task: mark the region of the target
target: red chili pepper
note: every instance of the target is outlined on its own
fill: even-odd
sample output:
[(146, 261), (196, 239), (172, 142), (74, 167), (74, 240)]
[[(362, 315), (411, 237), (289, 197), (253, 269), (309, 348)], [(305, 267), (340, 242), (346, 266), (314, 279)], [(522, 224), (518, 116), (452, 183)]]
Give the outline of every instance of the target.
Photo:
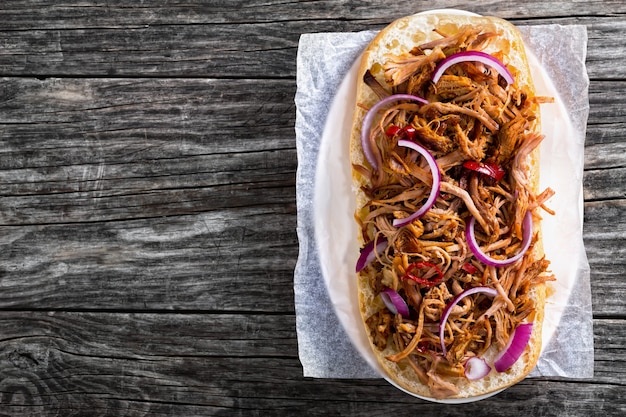
[[(440, 283), (443, 279), (443, 274), (441, 270), (435, 265), (431, 263), (425, 262), (417, 262), (409, 265), (404, 276), (401, 278), (406, 279), (410, 279), (424, 286), (431, 287)], [(425, 278), (412, 274), (413, 269), (428, 269), (426, 272), (433, 270), (435, 271), (436, 275), (433, 279), (429, 279)]]
[(497, 181), (499, 181), (505, 176), (505, 172), (503, 168), (497, 164), (489, 162), (466, 161), (463, 165), (466, 168), (489, 176), (493, 178)]
[(392, 137), (399, 133), (399, 132), (403, 129), (398, 126), (394, 125), (390, 125), (385, 132), (388, 137)]
[(474, 265), (469, 262), (467, 262), (460, 268), (463, 270), (468, 273), (473, 274), (477, 273), (478, 271), (478, 270)]
[(406, 135), (409, 140), (414, 140), (416, 133), (416, 129), (412, 126), (408, 125), (410, 126), (406, 126), (402, 129), (402, 133)]
[(414, 127), (409, 125), (402, 128), (398, 126), (394, 125), (390, 125), (385, 132), (388, 137), (392, 137), (398, 135), (398, 134), (402, 135), (411, 141), (415, 138), (416, 130)]

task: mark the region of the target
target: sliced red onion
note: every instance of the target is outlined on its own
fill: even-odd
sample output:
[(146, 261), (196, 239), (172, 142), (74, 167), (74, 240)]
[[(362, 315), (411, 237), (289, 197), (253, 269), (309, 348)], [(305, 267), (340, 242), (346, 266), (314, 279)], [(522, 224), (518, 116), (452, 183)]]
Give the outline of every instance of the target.
[(517, 361), (524, 351), (529, 342), (532, 332), (533, 322), (529, 323), (523, 323), (518, 325), (511, 336), (507, 344), (504, 348), (497, 356), (494, 361), (494, 366), (497, 372), (503, 372), (507, 370)]
[(394, 290), (390, 288), (385, 288), (380, 294), (381, 298), (387, 307), (393, 315), (400, 314), (406, 318), (410, 315), (408, 306), (404, 299)]
[(532, 238), (533, 227), (532, 220), (532, 215), (530, 211), (527, 211), (523, 221), (522, 242), (522, 248), (516, 255), (510, 258), (502, 260), (498, 260), (490, 257), (481, 250), (476, 240), (475, 233), (475, 219), (473, 216), (468, 223), (466, 229), (466, 239), (469, 247), (478, 260), (487, 265), (492, 266), (501, 267), (510, 265), (521, 259), (530, 246)]
[(372, 240), (365, 245), (361, 252), (356, 264), (356, 271), (357, 273), (364, 269), (365, 267), (375, 259), (377, 254), (383, 252), (386, 248), (388, 244), (387, 239), (383, 237), (376, 240)]
[(375, 117), (379, 110), (386, 105), (392, 102), (401, 100), (414, 101), (424, 104), (428, 104), (428, 101), (418, 96), (407, 94), (395, 94), (381, 100), (371, 107), (364, 117), (361, 129), (361, 143), (364, 154), (367, 160), (375, 171), (379, 168), (375, 158), (373, 150), (371, 149), (370, 138), (370, 130)]
[(515, 80), (512, 74), (502, 62), (493, 56), (483, 52), (477, 51), (464, 51), (449, 56), (439, 63), (433, 74), (432, 79), (433, 83), (436, 83), (447, 69), (451, 66), (460, 62), (477, 61), (489, 66), (493, 68), (505, 79), (508, 84), (513, 84)]
[(481, 379), (488, 375), (491, 370), (491, 368), (483, 358), (476, 357), (472, 357), (466, 361), (464, 373), (467, 379), (473, 381)]
[(429, 197), (422, 207), (408, 217), (400, 219), (394, 219), (392, 224), (396, 227), (401, 227), (409, 224), (416, 219), (424, 215), (434, 204), (438, 195), (439, 195), (441, 180), (441, 176), (438, 165), (433, 155), (426, 149), (417, 143), (407, 140), (399, 140), (397, 145), (407, 147), (416, 151), (422, 155), (427, 162), (432, 174), (433, 181)]
[(474, 287), (463, 292), (458, 295), (448, 304), (444, 310), (440, 321), (439, 330), (440, 342), (442, 350), (444, 356), (446, 355), (447, 351), (444, 340), (445, 325), (450, 314), (454, 306), (458, 304), (462, 299), (470, 295), (479, 293), (487, 295), (493, 297), (497, 296), (498, 292), (494, 289), (488, 287), (480, 286), (478, 287)]

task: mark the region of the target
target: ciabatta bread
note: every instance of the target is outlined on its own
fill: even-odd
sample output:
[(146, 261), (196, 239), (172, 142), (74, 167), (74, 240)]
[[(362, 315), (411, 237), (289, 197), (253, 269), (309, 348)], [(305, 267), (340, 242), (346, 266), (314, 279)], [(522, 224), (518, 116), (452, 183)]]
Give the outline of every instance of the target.
[[(552, 279), (546, 268), (541, 240), (539, 209), (552, 190), (539, 194), (539, 146), (533, 146), (531, 151), (514, 149), (508, 159), (503, 154), (498, 132), (489, 131), (466, 115), (455, 115), (451, 120), (464, 126), (470, 123), (483, 131), (488, 139), (484, 161), (498, 160), (507, 171), (502, 187), (503, 197), (496, 196), (495, 202), (508, 198), (508, 211), (515, 212), (513, 199), (526, 197), (533, 217), (533, 244), (516, 267), (496, 268), (497, 272), (479, 262), (466, 247), (455, 252), (454, 247), (466, 245), (464, 230), (469, 214), (464, 204), (454, 203), (455, 196), (440, 196), (432, 210), (443, 213), (451, 206), (458, 207), (457, 235), (430, 241), (450, 249), (444, 257), (459, 259), (472, 271), (478, 266), (478, 272), (461, 271), (459, 262), (456, 273), (435, 257), (436, 250), (426, 253), (403, 252), (398, 233), (405, 233), (389, 227), (392, 218), (409, 214), (398, 214), (398, 208), (385, 214), (385, 221), (372, 213), (385, 204), (374, 202), (376, 169), (366, 160), (361, 141), (361, 130), (365, 113), (381, 98), (371, 87), (361, 80), (368, 71), (388, 93), (401, 92), (407, 84), (394, 85), (385, 69), (397, 57), (434, 53), (435, 48), (420, 50), (415, 48), (456, 34), (468, 28), (479, 28), (488, 40), (468, 44), (500, 59), (515, 78), (514, 86), (499, 84), (511, 99), (520, 102), (513, 110), (524, 108), (524, 127), (520, 133), (528, 141), (540, 142), (539, 100), (533, 101), (535, 90), (523, 42), (517, 29), (507, 21), (493, 17), (468, 16), (453, 14), (420, 14), (402, 18), (392, 23), (376, 36), (363, 53), (359, 70), (356, 103), (350, 148), (356, 206), (355, 217), (361, 228), (358, 238), (362, 247), (369, 241), (387, 237), (393, 243), (368, 266), (357, 274), (361, 313), (374, 353), (389, 379), (410, 392), (429, 398), (465, 398), (479, 396), (503, 389), (523, 379), (536, 365), (540, 352), (546, 280)], [(485, 328), (480, 334), (491, 339), (486, 349), (483, 341), (475, 343), (478, 348), (455, 351), (463, 357), (447, 358), (438, 346), (436, 322), (437, 312), (423, 313), (417, 301), (407, 302), (411, 310), (411, 318), (393, 315), (381, 300), (381, 288), (390, 287), (407, 300), (406, 265), (420, 260), (435, 263), (449, 275), (440, 283), (431, 287), (414, 284), (423, 300), (436, 292), (442, 302), (449, 302), (455, 291), (479, 285), (507, 290), (508, 301), (498, 296), (471, 306), (478, 312), (490, 311), (491, 333)], [(533, 322), (531, 339), (521, 357), (505, 372), (493, 370), (482, 379), (470, 381), (460, 373), (468, 357), (479, 356), (492, 366), (497, 353), (504, 349), (502, 335), (511, 335), (519, 322)], [(443, 180), (463, 189), (463, 178), (482, 175), (454, 167), (443, 173)], [(407, 356), (399, 360), (390, 360), (410, 343), (412, 331), (419, 326), (421, 313), (423, 341)], [(433, 220), (424, 217), (414, 229), (430, 230)], [(387, 135), (381, 130), (376, 141), (398, 141), (398, 135)], [(437, 98), (437, 86), (430, 82), (421, 90)], [(462, 315), (452, 319), (457, 327), (465, 323), (476, 324), (476, 316), (466, 322)], [(414, 109), (408, 111), (407, 124), (411, 123), (412, 111), (428, 121), (432, 114), (421, 114)], [(515, 318), (507, 330), (501, 329), (508, 316), (515, 317), (519, 310), (520, 317)], [(379, 168), (391, 176), (398, 162)], [(447, 154), (439, 149), (430, 149), (438, 160)], [(501, 304), (499, 314), (489, 310), (496, 301)], [(455, 52), (454, 46), (437, 51), (448, 55)], [(419, 133), (414, 140), (428, 149), (428, 141), (420, 141)], [(477, 179), (487, 187), (495, 181), (488, 179)], [(503, 234), (520, 246), (512, 232)], [(517, 271), (521, 271), (514, 283), (507, 283)], [(410, 179), (403, 182), (420, 182), (407, 174)], [(518, 149), (525, 146), (520, 138)], [(499, 128), (503, 128), (504, 122), (499, 119)], [(496, 251), (491, 255), (505, 257)], [(517, 159), (518, 152), (527, 152)]]

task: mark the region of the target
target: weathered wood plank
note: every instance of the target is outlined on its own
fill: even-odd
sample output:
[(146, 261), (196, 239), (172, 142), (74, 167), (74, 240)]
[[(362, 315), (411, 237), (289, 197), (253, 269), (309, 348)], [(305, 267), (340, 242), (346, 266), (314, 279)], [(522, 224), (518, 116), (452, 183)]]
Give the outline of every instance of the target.
[[(61, 28), (1, 31), (4, 48), (0, 49), (0, 74), (7, 76), (98, 76), (185, 77), (250, 78), (290, 78), (296, 75), (296, 53), (300, 34), (320, 32), (348, 32), (366, 30), (379, 30), (391, 21), (379, 16), (372, 21), (317, 18), (311, 17), (304, 20), (268, 22), (254, 22), (245, 25), (243, 33), (241, 23), (215, 23), (191, 24), (187, 20), (168, 25), (140, 24), (126, 16), (116, 22), (117, 27), (97, 27), (71, 26), (70, 22)], [(623, 38), (626, 31), (626, 19), (620, 16), (598, 17), (573, 17), (564, 18), (518, 19), (512, 21), (518, 25), (533, 24), (583, 24), (587, 26), (589, 42), (587, 61), (588, 72), (592, 79), (617, 79), (626, 77), (626, 69), (622, 64), (626, 55), (624, 46), (614, 40)], [(49, 17), (47, 23), (54, 22)], [(205, 19), (211, 15), (204, 14)]]
[(584, 195), (585, 200), (626, 199), (626, 167), (618, 167), (620, 168), (593, 170), (586, 170), (583, 177)]
[[(10, 417), (63, 415), (118, 416), (169, 416), (173, 415), (196, 416), (291, 416), (295, 414), (325, 417), (329, 415), (362, 415), (366, 414), (404, 416), (443, 414), (452, 417), (474, 414), (489, 417), (513, 417), (529, 411), (533, 415), (582, 417), (597, 416), (622, 416), (626, 408), (622, 401), (623, 387), (608, 384), (576, 383), (561, 381), (525, 381), (490, 399), (462, 406), (440, 405), (409, 397), (382, 381), (351, 380), (301, 381), (272, 380), (267, 383), (252, 382), (248, 384), (226, 379), (234, 387), (216, 392), (197, 385), (192, 388), (200, 392), (190, 393), (177, 386), (161, 390), (143, 382), (154, 377), (141, 377), (141, 373), (134, 377), (126, 374), (122, 377), (114, 374), (109, 378), (99, 377), (99, 382), (84, 382), (89, 384), (85, 389), (80, 382), (71, 381), (66, 389), (75, 391), (63, 394), (40, 396), (32, 394), (38, 386), (26, 391), (36, 403), (27, 405), (18, 404), (10, 407)], [(128, 387), (124, 395), (117, 394), (109, 395), (100, 392), (115, 378), (119, 378), (116, 384)], [(273, 367), (288, 368), (286, 364), (269, 361), (266, 366), (252, 366), (253, 370), (268, 375)], [(24, 393), (8, 390), (4, 396), (10, 401)], [(341, 393), (341, 397), (327, 398), (329, 390)], [(100, 366), (94, 371), (111, 372), (107, 367)], [(211, 379), (212, 375), (204, 374), (197, 378)], [(79, 397), (75, 392), (83, 389), (87, 391)], [(98, 376), (87, 374), (85, 378), (89, 380)], [(19, 385), (11, 385), (10, 389), (15, 390)], [(153, 395), (143, 394), (143, 388)]]
[[(20, 187), (19, 183), (8, 184), (4, 188), (11, 193), (2, 197), (0, 221), (3, 225), (84, 222), (168, 216), (203, 212), (221, 209), (263, 205), (292, 204), (294, 193), (293, 172), (275, 173), (249, 170), (182, 174), (167, 173), (167, 163), (162, 163), (163, 172), (150, 177), (109, 179), (110, 171), (117, 171), (105, 163), (98, 166), (78, 166), (71, 168), (58, 167), (42, 168), (51, 171), (63, 171), (78, 176), (82, 170), (83, 180), (70, 176), (65, 184), (60, 180), (33, 184), (32, 186)], [(286, 156), (290, 156), (291, 152), (281, 152)], [(267, 160), (272, 156), (262, 157)], [(10, 190), (16, 190), (14, 195)]]
[[(190, 24), (225, 23), (246, 23), (299, 20), (326, 19), (348, 20), (355, 19), (380, 19), (386, 21), (408, 14), (432, 8), (432, 3), (421, 0), (413, 2), (409, 9), (403, 2), (357, 1), (306, 1), (286, 2), (278, 0), (262, 1), (258, 0), (250, 1), (239, 0), (219, 3), (207, 1), (188, 2), (180, 1), (152, 1), (149, 7), (139, 5), (132, 7), (122, 0), (110, 0), (100, 3), (60, 4), (48, 1), (40, 1), (35, 9), (29, 1), (13, 1), (1, 9), (0, 16), (6, 23), (4, 27), (11, 30), (22, 29), (81, 27), (112, 28), (128, 25), (159, 25), (183, 22)], [(581, 2), (559, 1), (547, 2), (533, 0), (525, 3), (525, 7), (519, 7), (519, 3), (513, 1), (481, 2), (464, 4), (463, 9), (486, 15), (493, 14), (508, 18), (524, 18), (584, 16), (605, 16), (626, 13), (624, 3), (618, 0), (603, 1), (599, 0)], [(437, 8), (459, 8), (459, 2), (451, 0), (442, 0), (437, 3)]]
[[(293, 316), (142, 314), (0, 312), (0, 322), (6, 331), (0, 340), (0, 390), (3, 394), (3, 404), (14, 404), (20, 412), (45, 411), (53, 414), (83, 409), (88, 403), (96, 415), (112, 415), (131, 409), (138, 415), (173, 414), (181, 410), (211, 414), (226, 408), (229, 415), (277, 415), (314, 406), (313, 416), (330, 412), (352, 413), (366, 406), (404, 416), (409, 405), (412, 414), (431, 412), (441, 407), (412, 398), (381, 380), (324, 380), (304, 378), (297, 358)], [(624, 410), (623, 384), (625, 332), (621, 320), (595, 320), (596, 374), (593, 383), (541, 379), (524, 381), (492, 399), (460, 408), (447, 406), (446, 415), (455, 416), (481, 410), (498, 410), (492, 415), (513, 416), (531, 406), (538, 416), (551, 413), (581, 416), (613, 414)]]
[[(297, 358), (297, 343), (295, 332), (295, 316), (291, 314), (262, 314), (192, 313), (186, 314), (166, 313), (156, 314), (152, 313), (60, 312), (46, 312), (0, 311), (0, 323), (3, 330), (0, 339), (0, 345), (4, 348), (32, 344), (43, 349), (63, 351), (78, 356), (99, 356), (123, 359), (162, 360), (167, 356), (204, 358), (215, 357), (260, 357)], [(43, 358), (50, 355), (42, 350), (32, 350), (32, 359)]]
[[(626, 294), (626, 283), (623, 277), (626, 266), (626, 224), (623, 219), (626, 212), (626, 199), (610, 201), (592, 202), (585, 203), (583, 232), (586, 252), (589, 260), (591, 276), (592, 299), (594, 310), (594, 314), (618, 316), (624, 318), (626, 314), (624, 307), (623, 294)], [(618, 293), (618, 297), (610, 296)]]
[(49, 309), (159, 310), (246, 311), (293, 312), (293, 274), (297, 253), (295, 204), (289, 202), (237, 208), (231, 202), (225, 210), (214, 209), (194, 215), (122, 221), (12, 227), (0, 227), (0, 279), (3, 289), (0, 293), (0, 308)]
[(600, 123), (605, 124), (624, 123), (626, 116), (626, 109), (621, 102), (623, 96), (626, 92), (626, 81), (622, 80), (618, 81), (595, 81), (591, 80), (589, 88), (589, 96), (590, 110), (588, 124), (596, 124)]
[[(134, 189), (125, 184), (124, 189), (113, 192), (108, 196), (98, 190), (102, 183), (102, 179), (97, 178), (98, 173), (104, 171), (103, 166), (96, 171), (86, 171), (97, 176), (87, 182), (88, 192), (82, 191), (18, 197), (4, 196), (0, 205), (0, 222), (4, 225), (91, 222), (171, 216), (176, 216), (225, 209), (236, 209), (241, 207), (287, 205), (293, 204), (294, 189), (293, 180), (282, 175), (237, 183), (211, 185), (190, 183), (187, 188), (168, 189), (166, 183), (163, 190)], [(211, 183), (211, 179), (201, 181)]]
[[(46, 123), (54, 126), (58, 124), (81, 123), (79, 131), (85, 133), (107, 132), (133, 129), (146, 132), (142, 129), (165, 129), (166, 133), (178, 132), (179, 136), (188, 133), (221, 140), (227, 144), (235, 140), (238, 145), (251, 145), (258, 141), (272, 140), (272, 135), (287, 128), (293, 134), (295, 80), (269, 80), (261, 82), (253, 79), (242, 80), (190, 79), (64, 79), (0, 78), (0, 124), (23, 124)], [(232, 150), (233, 146), (218, 151)], [(144, 134), (144, 143), (150, 138)]]
[(626, 166), (626, 123), (613, 123), (611, 124), (591, 124), (587, 126), (587, 132), (585, 150), (585, 169), (596, 169), (617, 168)]
[[(279, 22), (305, 20), (350, 20), (365, 19), (386, 22), (404, 15), (432, 9), (433, 3), (426, 1), (415, 1), (408, 8), (406, 3), (396, 1), (382, 2), (374, 0), (348, 1), (302, 1), (286, 2), (279, 0), (230, 1), (226, 2), (199, 1), (191, 3), (182, 1), (152, 1), (149, 6), (129, 7), (127, 2), (119, 0), (108, 0), (105, 5), (87, 2), (76, 4), (58, 4), (52, 1), (39, 1), (35, 9), (29, 1), (21, 0), (5, 5), (0, 12), (0, 18), (6, 22), (3, 26), (6, 30), (79, 27), (88, 28), (115, 28), (127, 26), (161, 25), (176, 23), (194, 24)], [(526, 1), (522, 4), (514, 1), (480, 2), (459, 6), (458, 1), (442, 0), (437, 3), (437, 8), (462, 8), (477, 13), (515, 19), (533, 19), (551, 17), (615, 16), (626, 13), (626, 6), (619, 0), (575, 2), (565, 1), (544, 2), (539, 0)]]
[(296, 158), (293, 136), (294, 117), (293, 82), (277, 81), (260, 84), (254, 81), (178, 80), (39, 80), (3, 79), (5, 99), (0, 107), (0, 170), (0, 224), (95, 221), (184, 214), (230, 207), (267, 204), (293, 204)]

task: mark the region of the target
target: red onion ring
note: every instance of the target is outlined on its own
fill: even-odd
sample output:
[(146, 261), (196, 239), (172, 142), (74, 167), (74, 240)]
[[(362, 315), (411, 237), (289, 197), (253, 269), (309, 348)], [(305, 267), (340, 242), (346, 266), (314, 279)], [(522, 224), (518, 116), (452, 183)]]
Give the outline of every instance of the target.
[(529, 323), (523, 323), (518, 325), (511, 336), (507, 344), (497, 356), (494, 361), (494, 366), (497, 372), (503, 372), (507, 370), (517, 361), (524, 351), (529, 342), (532, 332), (533, 322)]
[(472, 357), (465, 363), (464, 373), (467, 379), (473, 381), (478, 380), (483, 378), (489, 374), (491, 370), (491, 368), (483, 358), (476, 357)]
[(433, 181), (429, 197), (422, 207), (411, 215), (405, 218), (399, 219), (394, 219), (392, 223), (394, 227), (401, 227), (411, 223), (414, 220), (424, 215), (434, 204), (438, 195), (439, 195), (441, 180), (441, 175), (436, 161), (434, 157), (430, 152), (420, 145), (414, 142), (406, 140), (399, 140), (397, 145), (407, 147), (416, 151), (424, 157), (429, 166), (432, 175)]
[(510, 265), (521, 259), (530, 246), (532, 238), (533, 225), (532, 222), (532, 215), (530, 211), (527, 211), (522, 224), (523, 227), (522, 246), (521, 250), (514, 256), (510, 258), (502, 260), (498, 260), (490, 257), (481, 250), (476, 240), (475, 233), (475, 219), (473, 216), (467, 224), (465, 236), (469, 247), (478, 260), (489, 266), (501, 267)]
[(416, 101), (423, 104), (428, 104), (428, 101), (418, 96), (407, 94), (396, 94), (387, 97), (381, 100), (371, 107), (364, 117), (361, 129), (361, 143), (364, 154), (367, 160), (375, 171), (379, 169), (370, 143), (370, 134), (371, 126), (378, 111), (384, 106), (392, 102), (400, 100)]
[(437, 83), (440, 78), (449, 67), (460, 62), (477, 61), (494, 68), (506, 81), (509, 84), (514, 84), (515, 81), (513, 75), (501, 61), (491, 55), (478, 51), (464, 51), (449, 56), (439, 63), (432, 76), (432, 82)]
[(356, 264), (356, 271), (357, 273), (364, 269), (364, 268), (376, 258), (376, 254), (383, 252), (386, 248), (388, 244), (387, 239), (383, 237), (384, 238), (376, 239), (372, 240), (365, 245), (361, 252)]
[(450, 314), (454, 306), (458, 304), (462, 299), (470, 295), (479, 293), (494, 297), (498, 295), (497, 290), (489, 287), (480, 286), (478, 287), (474, 287), (463, 292), (458, 295), (448, 304), (444, 310), (440, 321), (439, 330), (440, 343), (441, 345), (443, 356), (447, 355), (447, 351), (444, 340), (445, 325)]
[(406, 318), (410, 315), (408, 306), (405, 300), (394, 290), (390, 288), (385, 288), (380, 294), (381, 298), (385, 304), (388, 309), (395, 315), (399, 313)]

